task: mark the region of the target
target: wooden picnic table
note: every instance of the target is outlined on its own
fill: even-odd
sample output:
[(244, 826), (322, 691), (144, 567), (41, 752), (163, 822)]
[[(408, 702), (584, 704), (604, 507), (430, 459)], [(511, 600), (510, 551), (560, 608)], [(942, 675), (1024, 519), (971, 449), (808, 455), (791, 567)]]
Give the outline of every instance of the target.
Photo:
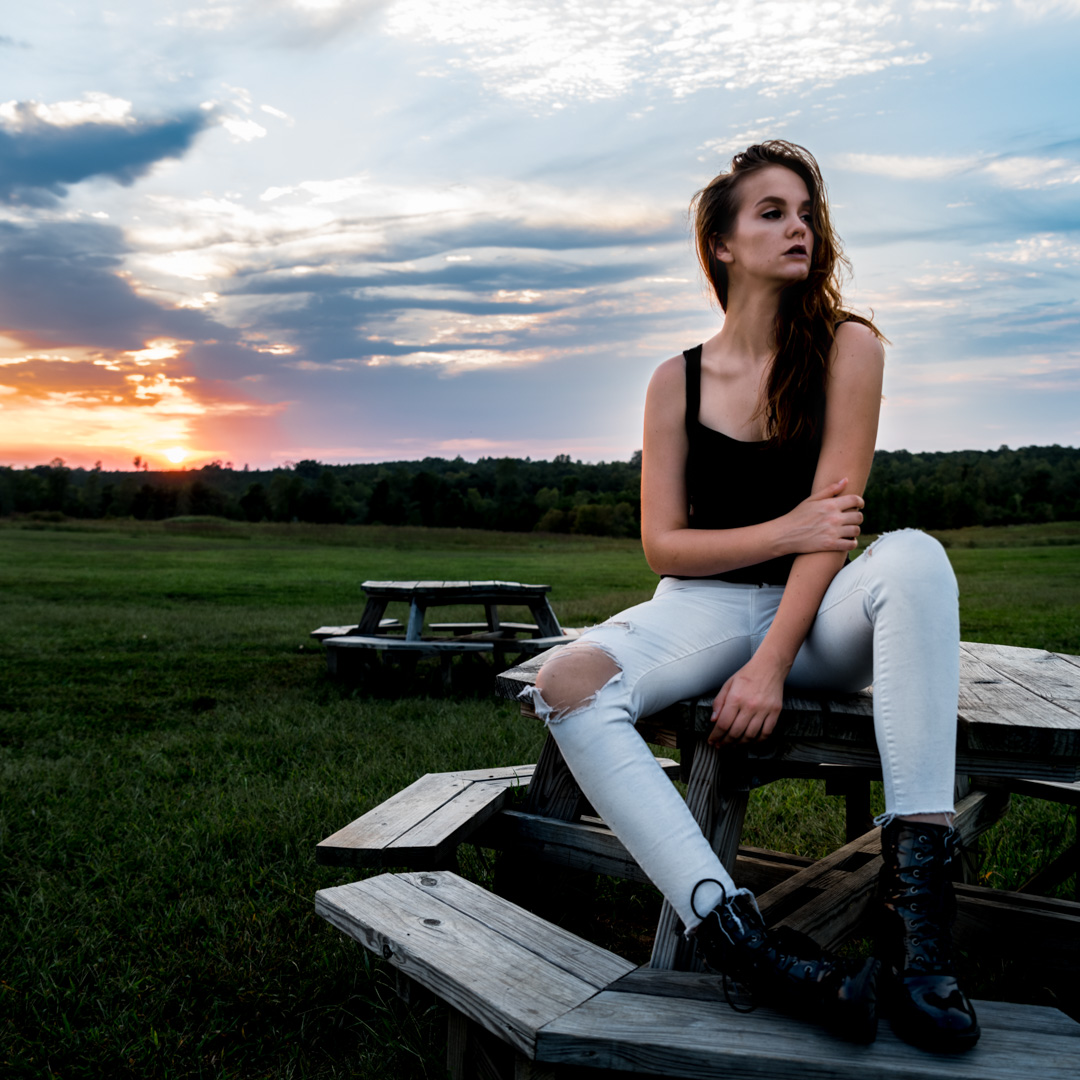
[[(573, 637), (562, 629), (547, 597), (551, 585), (500, 581), (367, 581), (361, 584), (367, 600), (358, 625), (321, 627), (311, 635), (325, 644), (329, 673), (338, 675), (345, 665), (344, 657), (387, 653), (414, 660), (422, 656), (440, 656), (445, 683), (449, 683), (451, 657), (469, 653), (493, 653), (502, 658), (513, 652), (520, 657), (534, 655)], [(484, 622), (431, 623), (424, 634), (425, 620), (430, 607), (474, 605), (484, 608)], [(398, 620), (384, 618), (386, 609), (391, 602), (408, 603), (409, 611), (404, 635), (395, 633), (402, 627)], [(504, 606), (528, 607), (534, 621), (530, 623), (505, 621), (498, 610)]]
[[(715, 978), (703, 973), (665, 902), (649, 964), (640, 969), (447, 872), (462, 841), (510, 853), (519, 867), (565, 867), (642, 881), (646, 878), (617, 837), (594, 816), (549, 735), (535, 766), (426, 777), (320, 844), (319, 861), (388, 867), (407, 864), (430, 869), (428, 875), (389, 874), (319, 893), (316, 907), (322, 915), (452, 1005), (448, 1062), (455, 1077), (468, 1072), (466, 1048), (491, 1033), (514, 1048), (514, 1064), (505, 1075), (549, 1077), (561, 1067), (593, 1067), (678, 1076), (749, 1076), (908, 1077), (1075, 1076), (1080, 1058), (1080, 1027), (1054, 1009), (977, 1003), (985, 1034), (974, 1051), (947, 1061), (897, 1042), (886, 1029), (873, 1047), (846, 1048), (790, 1017), (747, 1018), (725, 1010)], [(881, 773), (873, 732), (871, 690), (855, 694), (787, 695), (776, 733), (766, 742), (721, 750), (707, 746), (712, 697), (683, 701), (636, 724), (649, 743), (680, 747), (689, 808), (737, 883), (753, 888), (767, 924), (799, 929), (831, 948), (855, 931), (869, 912), (880, 863), (880, 830), (868, 826), (868, 782)], [(956, 826), (967, 847), (1008, 810), (1010, 789), (1073, 803), (1080, 779), (1080, 658), (1038, 650), (962, 642), (957, 748), (958, 796)], [(988, 942), (1004, 955), (1011, 949), (1048, 970), (1073, 973), (1080, 962), (1080, 904), (960, 883), (956, 937), (962, 948)], [(780, 777), (820, 776), (849, 799), (849, 842), (816, 863), (738, 847), (750, 790)], [(537, 656), (498, 676), (499, 693), (514, 700), (534, 680), (543, 658)], [(514, 787), (528, 787), (524, 801), (508, 802)], [(524, 993), (520, 1003), (508, 989), (517, 978)]]

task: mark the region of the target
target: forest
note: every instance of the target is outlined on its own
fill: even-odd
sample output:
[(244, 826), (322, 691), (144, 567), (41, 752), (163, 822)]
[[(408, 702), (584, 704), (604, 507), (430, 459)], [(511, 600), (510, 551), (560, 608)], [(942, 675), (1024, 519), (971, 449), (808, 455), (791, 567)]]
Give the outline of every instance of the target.
[[(307, 459), (272, 470), (237, 469), (219, 460), (192, 470), (153, 471), (138, 457), (131, 471), (71, 468), (59, 457), (47, 464), (22, 468), (0, 467), (0, 516), (29, 515), (45, 517), (165, 519), (184, 515), (217, 516), (236, 520), (457, 527), (629, 537), (640, 534), (640, 450), (626, 462), (582, 463), (562, 454), (549, 461), (509, 458), (453, 459), (433, 458), (376, 464), (330, 465)], [(1080, 449), (1055, 445), (947, 452), (877, 451), (866, 495), (864, 532), (875, 533), (901, 527), (938, 529), (1080, 520)]]

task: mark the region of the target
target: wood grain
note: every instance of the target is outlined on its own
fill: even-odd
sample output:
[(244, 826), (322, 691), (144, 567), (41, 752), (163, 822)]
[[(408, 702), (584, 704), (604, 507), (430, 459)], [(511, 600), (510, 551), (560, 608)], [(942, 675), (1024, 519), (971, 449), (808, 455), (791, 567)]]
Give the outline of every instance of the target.
[(425, 775), (381, 804), (316, 845), (316, 860), (322, 864), (374, 867), (397, 866), (434, 866), (450, 855), (456, 847), (504, 805), (512, 789), (527, 786), (535, 766), (519, 766), (499, 769)]
[[(572, 962), (562, 955), (566, 934), (551, 934), (543, 956), (487, 924), (492, 904), (513, 907), (477, 886), (460, 880), (462, 893), (474, 892), (475, 907), (484, 915), (467, 914), (442, 900), (437, 889), (400, 876), (385, 875), (321, 891), (316, 894), (316, 913), (439, 996), (445, 1002), (531, 1058), (538, 1028), (592, 997), (597, 987), (566, 970)], [(516, 908), (512, 915), (528, 925), (529, 914)], [(575, 951), (604, 952), (584, 941)]]
[(810, 1024), (781, 1015), (763, 1006), (749, 1014), (734, 1013), (725, 1002), (618, 992), (610, 988), (542, 1028), (537, 1037), (537, 1060), (667, 1076), (751, 1080), (865, 1080), (869, 1077), (904, 1080), (1074, 1080), (1080, 1047), (1080, 1026), (1056, 1010), (989, 1002), (975, 1003), (984, 1032), (978, 1046), (963, 1055), (946, 1057), (922, 1052), (898, 1040), (883, 1023), (876, 1043), (866, 1047), (848, 1044)]

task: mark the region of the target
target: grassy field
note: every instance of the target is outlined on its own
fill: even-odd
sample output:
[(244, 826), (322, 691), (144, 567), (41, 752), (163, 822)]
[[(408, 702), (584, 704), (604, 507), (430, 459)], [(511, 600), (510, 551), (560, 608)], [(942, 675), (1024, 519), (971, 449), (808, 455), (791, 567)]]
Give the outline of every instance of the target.
[[(434, 676), (403, 692), (350, 689), (327, 679), (321, 649), (306, 636), (314, 626), (357, 619), (363, 578), (495, 578), (552, 583), (554, 607), (565, 626), (591, 623), (647, 596), (654, 582), (636, 542), (444, 530), (234, 525), (210, 521), (75, 523), (21, 520), (0, 523), (0, 1062), (5, 1077), (442, 1077), (438, 1010), (407, 1011), (392, 995), (386, 970), (311, 913), (314, 891), (358, 875), (314, 865), (313, 844), (425, 772), (534, 761), (543, 731), (486, 692), (488, 672), (471, 695), (433, 697)], [(1080, 524), (944, 534), (962, 589), (962, 633), (967, 638), (1080, 653)], [(842, 807), (813, 784), (791, 782), (764, 789), (753, 797), (746, 842), (813, 856), (834, 847), (842, 835)], [(1017, 798), (1013, 813), (988, 836), (983, 874), (992, 884), (1016, 887), (1075, 836), (1073, 823), (1059, 806)], [(607, 885), (597, 933), (624, 946), (616, 927), (656, 902), (650, 892)], [(483, 880), (490, 866), (479, 852), (463, 868)], [(1029, 999), (1044, 1001), (1052, 990), (1032, 984)], [(978, 970), (994, 993), (993, 963)]]

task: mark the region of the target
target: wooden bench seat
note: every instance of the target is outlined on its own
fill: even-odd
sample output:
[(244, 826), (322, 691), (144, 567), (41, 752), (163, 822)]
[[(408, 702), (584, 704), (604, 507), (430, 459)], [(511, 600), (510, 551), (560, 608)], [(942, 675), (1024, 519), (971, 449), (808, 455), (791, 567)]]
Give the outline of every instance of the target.
[[(429, 623), (427, 628), (433, 632), (443, 632), (451, 634), (465, 634), (490, 630), (488, 623), (484, 622), (455, 622)], [(535, 623), (511, 622), (499, 620), (498, 631), (507, 636), (512, 636), (517, 633), (537, 634), (540, 628)]]
[(493, 641), (458, 641), (451, 639), (438, 640), (428, 639), (409, 640), (400, 637), (355, 635), (324, 638), (328, 675), (347, 675), (357, 670), (357, 663), (362, 666), (365, 657), (371, 658), (376, 655), (389, 655), (408, 662), (430, 657), (439, 657), (442, 663), (444, 688), (449, 689), (452, 657), (467, 654), (492, 654), (497, 650)]
[[(323, 641), (328, 638), (346, 636), (354, 633), (360, 628), (358, 623), (338, 626), (322, 626), (312, 631), (310, 635), (314, 640)], [(380, 632), (393, 629), (400, 629), (402, 625), (399, 619), (393, 618), (384, 618), (379, 621), (378, 628)]]
[(451, 862), (458, 846), (504, 806), (514, 788), (528, 785), (536, 766), (530, 765), (426, 775), (316, 845), (316, 861), (325, 864), (364, 867), (406, 866), (423, 869)]
[[(717, 975), (642, 969), (453, 874), (437, 872), (382, 876), (318, 892), (316, 912), (449, 1005), (452, 1036), (461, 1017), (511, 1046), (515, 1057), (504, 1077), (556, 1079), (579, 1067), (615, 1070), (640, 1076), (786, 1079), (790, 1078), (954, 1080), (1074, 1080), (1080, 1055), (1080, 1025), (1053, 1008), (976, 1001), (984, 1036), (973, 1050), (955, 1057), (930, 1054), (899, 1041), (884, 1022), (873, 1046), (847, 1044), (812, 1025), (762, 1006), (751, 1013), (735, 1012), (727, 1004)], [(459, 1029), (448, 1045), (448, 1064), (453, 1078), (471, 1075)]]
[(630, 962), (559, 928), (449, 871), (384, 876), (320, 891), (314, 900), (318, 914), (529, 1059), (535, 1056), (537, 1031), (634, 968)]
[(638, 1076), (754, 1080), (868, 1080), (1022, 1080), (1073, 1080), (1080, 1055), (1080, 1025), (1054, 1008), (979, 1001), (974, 1003), (984, 1032), (980, 1041), (970, 1052), (950, 1057), (920, 1051), (897, 1039), (886, 1021), (881, 1024), (877, 1041), (868, 1047), (846, 1043), (814, 1026), (761, 1007), (750, 1013), (735, 1013), (728, 1005), (715, 975), (638, 970), (544, 1026), (537, 1034), (536, 1060), (544, 1063), (624, 1071)]
[[(469, 840), (506, 805), (514, 789), (527, 789), (536, 767), (531, 764), (490, 769), (427, 774), (316, 845), (316, 861), (323, 864), (373, 868), (392, 867), (432, 868), (452, 864), (457, 845)], [(656, 759), (672, 775), (677, 774), (678, 764), (668, 758)]]

